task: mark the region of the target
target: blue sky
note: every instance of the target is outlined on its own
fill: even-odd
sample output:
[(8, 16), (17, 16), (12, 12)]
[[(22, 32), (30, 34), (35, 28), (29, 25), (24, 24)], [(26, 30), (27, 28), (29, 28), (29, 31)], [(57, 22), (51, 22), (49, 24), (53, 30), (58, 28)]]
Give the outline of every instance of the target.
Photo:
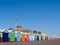
[(18, 23), (17, 25), (21, 25), (23, 28), (28, 29), (35, 29), (48, 34), (60, 35), (60, 2), (59, 4), (60, 1), (58, 0), (0, 0), (0, 29), (6, 29), (12, 27), (14, 28), (15, 27), (14, 22), (15, 22), (14, 19), (15, 16), (18, 16), (17, 24)]

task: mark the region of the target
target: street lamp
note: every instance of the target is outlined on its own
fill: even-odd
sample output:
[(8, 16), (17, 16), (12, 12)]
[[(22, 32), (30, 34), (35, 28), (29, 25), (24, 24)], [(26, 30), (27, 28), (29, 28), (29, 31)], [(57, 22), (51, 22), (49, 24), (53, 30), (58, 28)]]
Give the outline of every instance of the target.
[(18, 16), (15, 16), (15, 29), (17, 25), (17, 22)]

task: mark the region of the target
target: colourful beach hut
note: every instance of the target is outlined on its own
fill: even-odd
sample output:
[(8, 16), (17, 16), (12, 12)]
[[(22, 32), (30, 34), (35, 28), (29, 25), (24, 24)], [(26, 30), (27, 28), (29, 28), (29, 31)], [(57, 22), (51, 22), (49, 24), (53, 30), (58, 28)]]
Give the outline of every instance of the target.
[(33, 41), (37, 41), (37, 31), (35, 29), (33, 32)]
[(30, 34), (30, 41), (34, 40), (32, 38), (32, 34)]
[(15, 40), (15, 31), (13, 31), (9, 33), (10, 42), (14, 42)]
[(34, 41), (34, 35), (32, 34), (30, 34), (30, 41)]
[(39, 35), (39, 40), (41, 40), (41, 35)]
[(26, 35), (23, 33), (21, 36), (21, 41), (24, 42), (26, 41)]
[(3, 33), (2, 31), (2, 42), (8, 42), (9, 33), (6, 29)]
[(37, 41), (39, 41), (39, 35), (37, 35)]
[(46, 40), (48, 40), (48, 36), (46, 34), (45, 39)]
[(28, 34), (26, 34), (26, 41), (30, 41), (30, 35)]
[(39, 30), (37, 33), (37, 37), (38, 39), (36, 40), (41, 40), (41, 32)]
[(44, 41), (45, 39), (45, 35), (41, 35), (41, 40)]
[(37, 31), (32, 32), (35, 34), (33, 34), (34, 36), (34, 41), (37, 41)]
[(37, 34), (34, 34), (34, 41), (37, 41)]
[(17, 41), (21, 41), (21, 33), (19, 31), (17, 34), (16, 32), (16, 37)]

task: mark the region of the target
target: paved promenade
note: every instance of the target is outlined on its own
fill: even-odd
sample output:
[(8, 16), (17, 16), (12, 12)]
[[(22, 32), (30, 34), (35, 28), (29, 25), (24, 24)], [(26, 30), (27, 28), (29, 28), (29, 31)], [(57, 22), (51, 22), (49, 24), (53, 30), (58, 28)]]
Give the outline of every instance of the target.
[(10, 42), (6, 43), (8, 42), (0, 43), (0, 45), (60, 45), (60, 40), (48, 40), (46, 41), (36, 41), (32, 42), (34, 41), (30, 42)]

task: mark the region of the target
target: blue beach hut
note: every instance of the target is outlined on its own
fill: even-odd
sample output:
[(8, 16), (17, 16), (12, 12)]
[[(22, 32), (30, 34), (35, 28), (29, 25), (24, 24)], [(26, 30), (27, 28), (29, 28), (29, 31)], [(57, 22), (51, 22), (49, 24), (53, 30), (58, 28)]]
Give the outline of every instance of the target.
[(9, 32), (6, 30), (5, 30), (2, 35), (2, 42), (8, 42)]
[(34, 40), (37, 41), (37, 35), (35, 33), (34, 38)]
[(39, 35), (37, 35), (37, 41), (39, 41)]
[(21, 33), (19, 31), (17, 34), (16, 32), (16, 37), (17, 41), (21, 41)]

